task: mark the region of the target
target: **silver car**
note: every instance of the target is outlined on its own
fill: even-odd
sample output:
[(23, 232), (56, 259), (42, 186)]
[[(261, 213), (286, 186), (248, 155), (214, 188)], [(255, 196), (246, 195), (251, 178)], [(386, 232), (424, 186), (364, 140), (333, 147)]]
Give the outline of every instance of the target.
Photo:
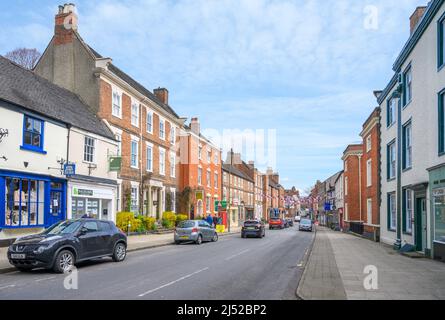
[(180, 222), (175, 231), (174, 236), (174, 240), (176, 244), (180, 244), (182, 242), (193, 242), (199, 245), (203, 242), (214, 242), (218, 241), (218, 235), (215, 229), (211, 226), (204, 220), (186, 220), (181, 222)]

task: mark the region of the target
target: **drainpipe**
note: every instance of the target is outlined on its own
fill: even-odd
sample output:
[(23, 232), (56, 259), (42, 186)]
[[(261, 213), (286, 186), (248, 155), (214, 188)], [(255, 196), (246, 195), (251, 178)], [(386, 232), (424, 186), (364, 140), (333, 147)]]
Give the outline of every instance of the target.
[[(67, 129), (68, 129), (67, 140), (66, 160), (66, 163), (69, 163), (69, 154), (70, 156), (69, 150), (70, 146), (70, 142), (71, 124), (68, 124)], [(68, 206), (69, 196), (68, 192), (69, 191), (65, 192), (65, 206), (66, 210), (65, 215), (65, 219), (67, 219), (68, 213)], [(65, 190), (69, 190), (67, 185), (65, 188)], [(67, 184), (68, 186), (68, 182), (67, 180)]]
[(402, 173), (401, 164), (402, 166), (401, 159), (402, 149), (401, 140), (402, 126), (401, 121), (402, 103), (401, 94), (399, 94), (398, 99), (397, 131), (397, 138), (396, 136), (397, 144), (397, 161), (396, 159), (397, 167), (397, 239), (394, 245), (395, 249), (399, 250), (402, 246), (401, 235), (401, 226), (402, 220), (401, 213), (402, 204), (401, 181), (401, 171)]

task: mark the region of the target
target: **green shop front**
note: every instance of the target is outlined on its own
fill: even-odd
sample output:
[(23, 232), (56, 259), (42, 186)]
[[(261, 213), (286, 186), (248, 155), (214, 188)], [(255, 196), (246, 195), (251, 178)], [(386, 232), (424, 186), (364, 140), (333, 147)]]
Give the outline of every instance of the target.
[(430, 193), (431, 197), (430, 200), (432, 213), (431, 226), (433, 231), (432, 234), (432, 238), (433, 258), (445, 262), (445, 163), (438, 166), (428, 169), (430, 180)]

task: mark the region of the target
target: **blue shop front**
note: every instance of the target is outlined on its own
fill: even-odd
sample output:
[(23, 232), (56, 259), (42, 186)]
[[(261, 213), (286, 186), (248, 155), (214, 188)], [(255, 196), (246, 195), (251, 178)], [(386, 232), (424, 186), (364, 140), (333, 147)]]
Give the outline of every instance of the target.
[(28, 234), (36, 233), (46, 228), (59, 221), (66, 219), (66, 199), (67, 183), (65, 179), (58, 178), (50, 176), (40, 175), (24, 172), (20, 172), (0, 170), (0, 240), (11, 239)]

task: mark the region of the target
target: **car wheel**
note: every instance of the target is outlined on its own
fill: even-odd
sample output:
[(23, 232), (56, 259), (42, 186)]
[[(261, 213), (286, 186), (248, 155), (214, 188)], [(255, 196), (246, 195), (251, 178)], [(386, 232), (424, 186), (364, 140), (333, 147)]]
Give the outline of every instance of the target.
[(75, 260), (74, 255), (71, 251), (67, 250), (63, 250), (57, 254), (53, 268), (54, 272), (59, 273), (65, 273), (71, 271), (74, 266), (74, 264)]
[(118, 243), (115, 247), (113, 255), (113, 261), (117, 262), (121, 262), (125, 260), (127, 252), (126, 248), (124, 243)]
[(175, 244), (178, 245), (182, 242), (179, 241), (175, 241)]
[(218, 235), (219, 234), (215, 233), (212, 239), (212, 242), (217, 242), (218, 240)]
[(203, 236), (199, 235), (198, 238), (195, 243), (198, 245), (201, 245), (202, 243), (202, 237)]

